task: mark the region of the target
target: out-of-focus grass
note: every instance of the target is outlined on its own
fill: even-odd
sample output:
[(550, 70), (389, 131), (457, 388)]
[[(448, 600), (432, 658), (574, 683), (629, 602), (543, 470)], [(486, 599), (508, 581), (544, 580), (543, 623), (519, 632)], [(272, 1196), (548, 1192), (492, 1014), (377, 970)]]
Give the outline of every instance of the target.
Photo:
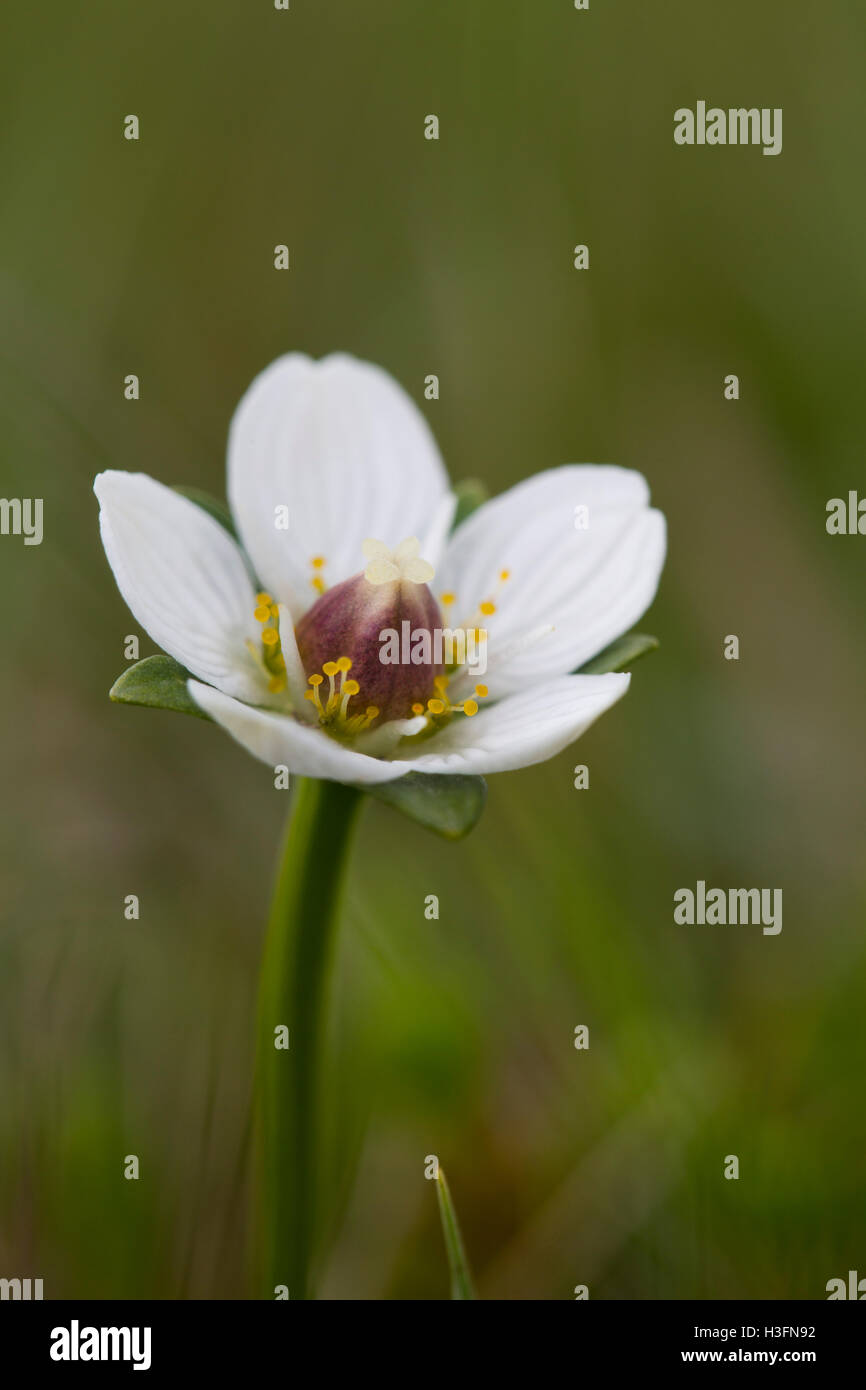
[[(118, 5), (13, 7), (0, 54), (4, 204), (0, 233), (2, 495), (45, 497), (44, 545), (0, 539), (3, 802), (0, 841), (0, 1274), (44, 1277), (47, 1296), (244, 1296), (253, 997), (271, 868), (285, 806), (266, 772), (210, 727), (107, 703), (131, 621), (98, 546), (91, 475), (108, 464), (221, 492), (226, 423), (249, 378), (280, 351), (348, 349), (390, 368), (425, 409), (455, 477), (478, 475), (494, 492), (535, 470), (572, 460), (611, 460), (643, 470), (670, 522), (671, 553), (660, 597), (646, 624), (663, 648), (637, 668), (630, 696), (575, 748), (544, 767), (493, 780), (486, 817), (467, 842), (448, 847), (370, 803), (357, 847), (341, 944), (333, 1074), (334, 1182), (347, 1200), (322, 1287), (330, 1298), (447, 1297), (447, 1276), (423, 1158), (435, 1152), (453, 1179), (481, 1297), (568, 1297), (580, 1282), (596, 1297), (812, 1297), (863, 1257), (863, 678), (861, 541), (826, 537), (823, 506), (862, 478), (864, 272), (864, 18), (846, 4), (728, 4), (723, 18), (686, 2), (573, 10), (567, 3), (295, 6), (286, 14), (230, 3)], [(672, 110), (698, 99), (784, 107), (785, 151), (675, 149)], [(784, 931), (674, 927), (672, 893), (696, 881), (784, 888)], [(272, 271), (272, 246), (290, 244), (292, 271)], [(121, 140), (122, 117), (140, 114), (140, 144)], [(590, 272), (571, 269), (571, 246), (590, 244)], [(739, 664), (720, 657), (727, 632), (741, 636)], [(122, 378), (140, 374), (142, 400), (123, 401)], [(740, 374), (741, 401), (723, 401), (722, 378)], [(421, 138), (428, 111), (442, 120), (438, 145)], [(426, 373), (440, 374), (441, 400), (422, 401)], [(572, 790), (575, 762), (590, 765), (590, 790)], [(140, 923), (121, 916), (128, 892), (141, 895)], [(740, 1181), (723, 1181), (725, 1154), (740, 1155)], [(122, 1178), (127, 1153), (142, 1160), (138, 1184)], [(590, 1025), (590, 1050), (573, 1050), (575, 1024)], [(440, 921), (423, 918), (429, 892), (440, 895)]]

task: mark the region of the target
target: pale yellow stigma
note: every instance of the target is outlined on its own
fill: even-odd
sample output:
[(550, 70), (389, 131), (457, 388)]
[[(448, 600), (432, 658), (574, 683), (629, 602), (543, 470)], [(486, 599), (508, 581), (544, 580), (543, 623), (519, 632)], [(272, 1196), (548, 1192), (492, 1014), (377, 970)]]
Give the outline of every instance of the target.
[(369, 583), (376, 585), (394, 582), (408, 582), (418, 584), (428, 584), (434, 577), (434, 568), (419, 555), (420, 543), (415, 536), (402, 541), (393, 551), (381, 540), (370, 538), (364, 541), (362, 549), (368, 563), (363, 574)]

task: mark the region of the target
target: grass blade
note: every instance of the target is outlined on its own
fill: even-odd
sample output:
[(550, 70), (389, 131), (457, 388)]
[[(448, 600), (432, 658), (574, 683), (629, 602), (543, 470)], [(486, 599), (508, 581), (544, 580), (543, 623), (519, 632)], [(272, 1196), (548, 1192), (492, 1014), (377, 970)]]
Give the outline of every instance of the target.
[(437, 1192), (441, 1219), (451, 1278), (451, 1300), (475, 1300), (477, 1296), (474, 1289), (459, 1225), (448, 1185), (443, 1170), (439, 1168), (437, 1183)]

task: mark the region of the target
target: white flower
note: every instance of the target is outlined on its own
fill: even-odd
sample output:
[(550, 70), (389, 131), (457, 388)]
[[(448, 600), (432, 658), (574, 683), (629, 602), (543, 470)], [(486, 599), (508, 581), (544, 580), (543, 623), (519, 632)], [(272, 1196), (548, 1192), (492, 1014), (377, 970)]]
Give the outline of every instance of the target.
[[(146, 475), (109, 471), (96, 477), (103, 543), (121, 593), (149, 637), (193, 674), (187, 686), (197, 704), (257, 758), (303, 775), (359, 784), (389, 781), (414, 770), (426, 773), (493, 773), (536, 763), (560, 752), (627, 691), (628, 674), (570, 675), (635, 623), (655, 594), (665, 552), (665, 519), (649, 506), (648, 487), (640, 474), (615, 467), (566, 465), (534, 476), (480, 507), (449, 536), (455, 505), (441, 459), (426, 421), (402, 389), (383, 370), (341, 354), (317, 362), (293, 353), (277, 360), (254, 381), (234, 414), (228, 445), (228, 496), (243, 550), (209, 512)], [(434, 657), (408, 666), (384, 666), (375, 633), (405, 621), (429, 637), (439, 627), (487, 635), (484, 684), (469, 669), (438, 666)], [(589, 519), (585, 530), (575, 526), (576, 507)]]

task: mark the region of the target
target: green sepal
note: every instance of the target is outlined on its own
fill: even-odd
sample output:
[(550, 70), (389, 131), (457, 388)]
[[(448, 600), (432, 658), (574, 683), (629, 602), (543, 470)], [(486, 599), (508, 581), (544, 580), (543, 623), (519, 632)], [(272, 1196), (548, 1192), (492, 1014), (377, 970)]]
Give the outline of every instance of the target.
[(646, 654), (658, 648), (660, 642), (654, 636), (633, 632), (617, 639), (600, 653), (582, 666), (577, 673), (582, 674), (600, 674), (630, 670), (634, 662)]
[(406, 816), (447, 839), (456, 840), (466, 835), (477, 823), (484, 809), (487, 791), (486, 783), (482, 777), (471, 775), (442, 775), (411, 772), (398, 780), (363, 786), (368, 794), (400, 811)]
[(453, 523), (453, 528), (458, 527), (473, 512), (488, 499), (489, 493), (484, 483), (477, 479), (471, 478), (462, 481), (455, 486), (454, 493), (458, 501)]
[(171, 657), (164, 654), (157, 654), (143, 659), (123, 672), (115, 682), (109, 693), (112, 701), (141, 706), (166, 709), (191, 715), (212, 722), (209, 715), (199, 708), (189, 693), (186, 685), (191, 674)]

